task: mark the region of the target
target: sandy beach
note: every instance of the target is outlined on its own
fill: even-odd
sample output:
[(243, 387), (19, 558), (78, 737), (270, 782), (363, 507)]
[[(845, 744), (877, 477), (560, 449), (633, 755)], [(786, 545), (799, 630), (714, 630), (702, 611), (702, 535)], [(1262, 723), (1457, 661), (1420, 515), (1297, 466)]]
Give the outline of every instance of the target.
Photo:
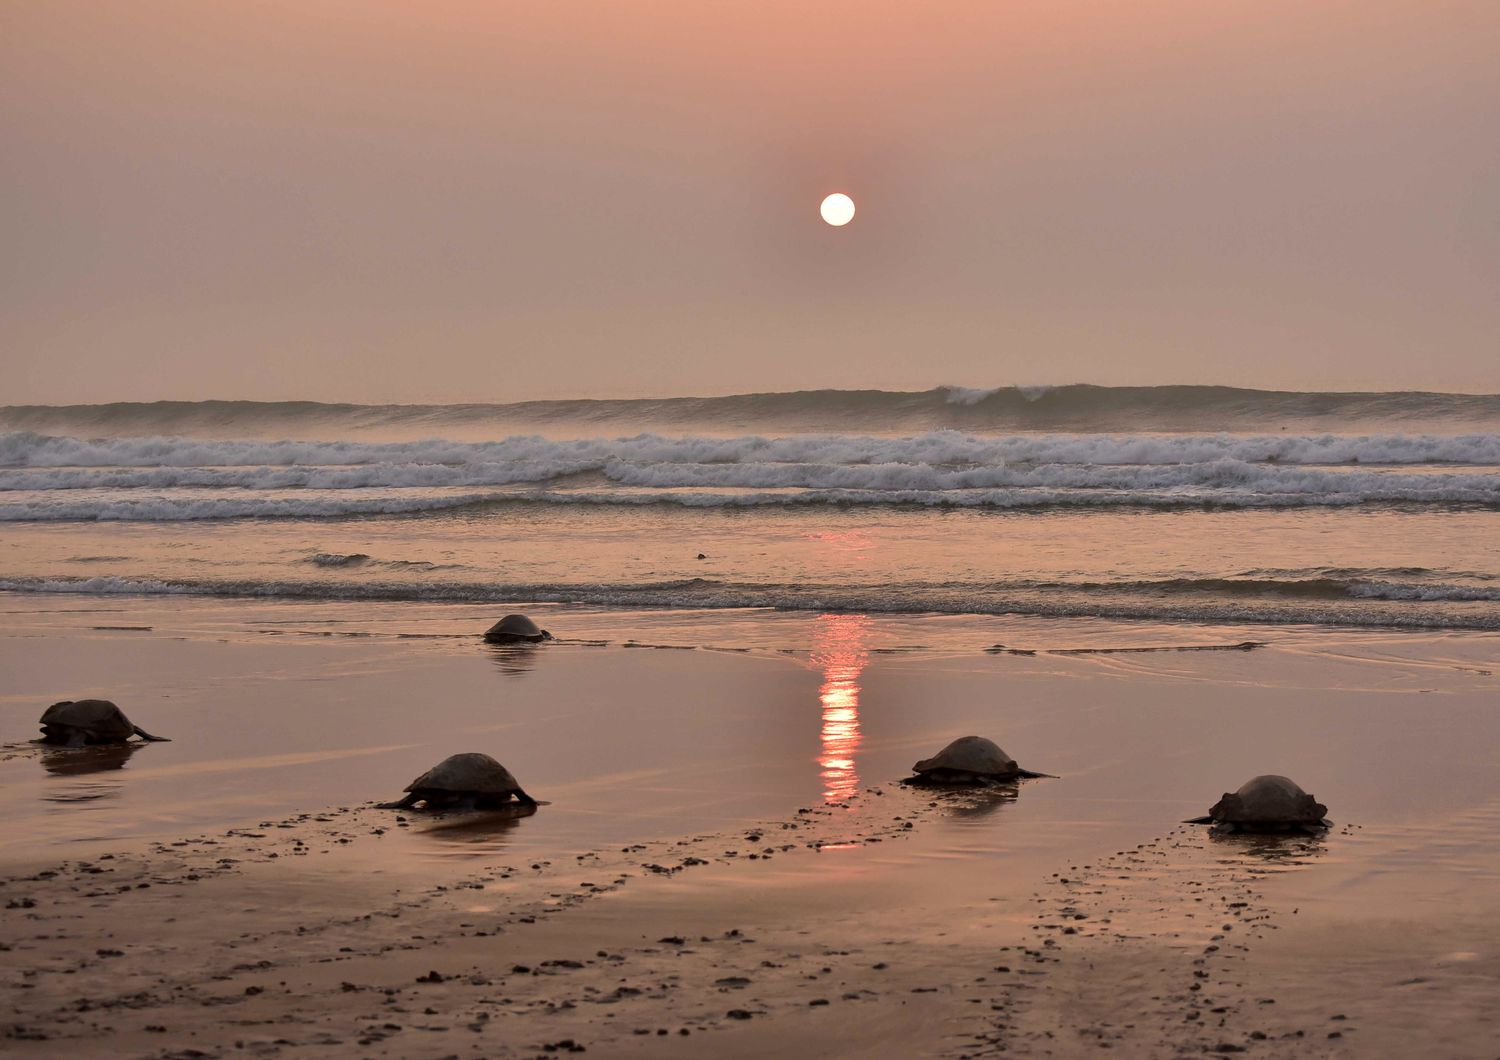
[(1389, 0), (1362, 4), (713, 2), (514, 4), (101, 2), (5, 4), (0, 24), (0, 782), (0, 1058), (739, 1058), (1204, 1057), (1500, 1060), (1500, 82), (1500, 2)]
[[(308, 1054), (419, 1056), (646, 1055), (1076, 1055), (1102, 1048), (1137, 1056), (1243, 1052), (1263, 1056), (1496, 1056), (1500, 939), (1495, 635), (1156, 625), (1006, 618), (734, 613), (719, 618), (564, 607), (532, 609), (560, 638), (539, 648), (495, 649), (478, 642), (484, 607), (35, 597), (6, 596), (2, 877), (6, 1051), (14, 1056)], [(399, 813), (371, 808), (437, 759), (460, 749), (495, 753), (544, 804), (535, 815)], [(1256, 772), (1291, 774), (1328, 805), (1336, 826), (1320, 839), (1217, 838), (1180, 822)], [(968, 731), (992, 735), (1026, 767), (1059, 775), (988, 793), (935, 793), (898, 784), (914, 760)], [(44, 750), (26, 742), (46, 702), (109, 693), (141, 723), (174, 739), (127, 752)]]

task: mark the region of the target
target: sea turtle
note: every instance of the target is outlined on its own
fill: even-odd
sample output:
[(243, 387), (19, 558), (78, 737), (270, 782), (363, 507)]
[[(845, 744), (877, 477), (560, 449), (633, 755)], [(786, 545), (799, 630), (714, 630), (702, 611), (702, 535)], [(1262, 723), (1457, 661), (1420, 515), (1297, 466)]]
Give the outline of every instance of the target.
[(509, 803), (512, 798), (523, 807), (535, 809), (537, 802), (521, 788), (513, 775), (495, 759), (486, 754), (469, 752), (450, 756), (414, 780), (405, 789), (407, 795), (398, 801), (378, 804), (379, 809), (408, 809), (420, 802), (429, 810), (456, 808), (495, 808)]
[(540, 628), (530, 617), (520, 614), (511, 614), (503, 617), (485, 632), (484, 637), (485, 642), (503, 644), (526, 643), (538, 643), (554, 638), (550, 632)]
[(966, 736), (953, 741), (932, 757), (917, 762), (912, 768), (917, 775), (906, 779), (906, 783), (922, 785), (984, 785), (1024, 778), (1046, 777), (1051, 775), (1024, 770), (992, 740), (977, 736)]
[(1208, 815), (1188, 821), (1193, 824), (1213, 824), (1218, 831), (1277, 832), (1301, 831), (1314, 834), (1332, 824), (1324, 817), (1328, 809), (1286, 776), (1262, 775), (1249, 780), (1233, 793), (1226, 793), (1210, 810)]
[(39, 742), (76, 747), (88, 745), (125, 743), (133, 735), (147, 741), (165, 741), (169, 739), (150, 734), (131, 722), (121, 709), (109, 700), (85, 699), (76, 701), (61, 701), (47, 708), (40, 720), (43, 735)]

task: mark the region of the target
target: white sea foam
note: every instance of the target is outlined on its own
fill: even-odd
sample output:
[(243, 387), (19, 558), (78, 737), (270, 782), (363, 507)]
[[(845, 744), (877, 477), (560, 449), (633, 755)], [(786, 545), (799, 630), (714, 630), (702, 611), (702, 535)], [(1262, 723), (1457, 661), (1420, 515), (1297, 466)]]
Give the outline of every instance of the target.
[(948, 404), (963, 406), (971, 406), (976, 405), (999, 392), (1000, 388), (971, 388), (956, 386), (947, 386), (942, 388), (945, 392), (945, 399)]
[(1500, 601), (1500, 588), (1443, 584), (1421, 583), (1406, 584), (1379, 581), (1350, 585), (1347, 590), (1349, 596), (1360, 599), (1375, 600), (1436, 602), (1441, 601)]
[(170, 521), (259, 518), (328, 518), (348, 516), (434, 512), (483, 504), (543, 503), (555, 505), (671, 505), (694, 508), (716, 508), (829, 505), (889, 505), (965, 508), (1019, 509), (1057, 507), (1136, 507), (1165, 509), (1199, 507), (1259, 508), (1338, 507), (1370, 503), (1500, 505), (1500, 485), (1492, 481), (1482, 487), (1445, 485), (1425, 476), (1419, 486), (1355, 485), (1327, 492), (1290, 488), (1272, 492), (1233, 488), (1221, 489), (1174, 486), (1156, 489), (1061, 488), (927, 489), (864, 489), (828, 488), (760, 490), (730, 492), (684, 489), (543, 489), (486, 493), (429, 493), (416, 490), (375, 496), (317, 493), (305, 497), (138, 496), (70, 497), (0, 502), (0, 522), (47, 521)]
[(532, 501), (556, 504), (670, 504), (688, 507), (751, 507), (807, 505), (895, 505), (937, 507), (1014, 509), (1057, 507), (1129, 507), (1159, 508), (1212, 507), (1252, 508), (1339, 507), (1369, 503), (1400, 504), (1500, 504), (1500, 487), (1491, 485), (1483, 489), (1433, 487), (1413, 490), (1375, 488), (1310, 494), (1298, 492), (1259, 493), (1247, 490), (1196, 490), (1173, 488), (1156, 491), (1095, 489), (964, 489), (942, 490), (898, 489), (879, 491), (852, 489), (816, 489), (726, 493), (682, 490), (537, 490), (494, 497), (495, 501)]
[(726, 438), (643, 434), (627, 438), (560, 441), (525, 435), (478, 443), (435, 439), (403, 443), (209, 441), (175, 438), (89, 440), (18, 433), (0, 436), (0, 453), (12, 466), (0, 468), (0, 521), (163, 520), (330, 517), (436, 511), (478, 504), (529, 500), (554, 504), (669, 504), (698, 507), (885, 504), (1007, 508), (1062, 506), (1231, 507), (1347, 506), (1367, 503), (1500, 505), (1500, 435), (1172, 435), (1014, 435), (997, 438), (941, 430), (911, 437), (816, 435)]
[(418, 468), (424, 465), (516, 467), (519, 475), (555, 475), (602, 468), (611, 460), (639, 463), (771, 463), (987, 465), (1026, 463), (1115, 464), (1177, 464), (1232, 460), (1294, 464), (1441, 464), (1500, 465), (1500, 434), (1428, 435), (1286, 435), (1183, 434), (1173, 435), (1035, 434), (989, 436), (944, 430), (903, 437), (840, 435), (749, 436), (733, 438), (645, 434), (613, 439), (550, 440), (531, 434), (482, 443), (433, 439), (397, 443), (209, 440), (175, 437), (90, 439), (19, 432), (0, 434), (0, 468), (232, 468), (236, 467), (327, 468), (378, 465)]
[(1473, 472), (1418, 473), (1257, 463), (1231, 459), (1164, 465), (1003, 464), (956, 468), (923, 462), (858, 464), (748, 462), (742, 463), (634, 462), (613, 458), (601, 462), (564, 458), (553, 461), (527, 460), (513, 463), (433, 464), (377, 464), (348, 467), (146, 468), (107, 469), (75, 468), (0, 470), (0, 493), (88, 490), (131, 491), (149, 489), (334, 490), (475, 487), (538, 483), (586, 471), (597, 471), (612, 482), (631, 487), (768, 489), (777, 488), (855, 489), (887, 492), (998, 488), (1108, 489), (1146, 491), (1191, 488), (1309, 496), (1353, 493), (1389, 499), (1500, 500), (1500, 474)]
[[(987, 388), (972, 388), (957, 386), (947, 386), (942, 388), (947, 403), (960, 406), (975, 406), (1007, 389), (1003, 387)], [(1026, 403), (1034, 403), (1048, 394), (1061, 389), (1054, 385), (1037, 384), (1039, 385), (1016, 385), (1013, 389)]]
[(1379, 471), (1357, 471), (1256, 464), (1235, 460), (1221, 460), (1201, 464), (1132, 466), (1092, 465), (989, 466), (953, 470), (922, 464), (839, 465), (818, 464), (629, 464), (614, 461), (603, 470), (608, 479), (629, 486), (672, 488), (694, 487), (843, 489), (894, 492), (999, 489), (1129, 490), (1147, 495), (1167, 490), (1182, 498), (1184, 489), (1269, 496), (1347, 496), (1388, 500), (1456, 500), (1500, 503), (1500, 474), (1468, 473), (1420, 474)]
[(317, 566), (327, 568), (342, 568), (359, 566), (369, 562), (372, 558), (366, 553), (317, 553), (310, 557), (310, 561)]
[(249, 495), (231, 497), (199, 496), (109, 496), (93, 498), (47, 499), (0, 503), (0, 522), (53, 521), (182, 521), (253, 518), (324, 518), (357, 515), (400, 514), (457, 508), (495, 499), (492, 494), (412, 494), (364, 496), (260, 497)]
[(509, 463), (485, 462), (454, 464), (426, 463), (373, 463), (348, 466), (322, 466), (167, 467), (0, 469), (0, 492), (49, 491), (84, 489), (177, 489), (186, 488), (274, 490), (301, 489), (343, 490), (348, 489), (489, 486), (543, 481), (601, 466), (597, 459), (571, 460), (564, 457), (552, 460), (517, 460)]

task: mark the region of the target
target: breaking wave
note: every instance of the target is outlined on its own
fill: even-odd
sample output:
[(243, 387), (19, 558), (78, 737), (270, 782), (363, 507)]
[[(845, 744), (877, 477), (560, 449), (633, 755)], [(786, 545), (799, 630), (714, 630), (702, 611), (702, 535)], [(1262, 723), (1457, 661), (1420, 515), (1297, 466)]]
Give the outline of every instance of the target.
[(743, 508), (809, 506), (881, 506), (1007, 510), (1128, 507), (1163, 510), (1204, 508), (1277, 509), (1385, 504), (1500, 507), (1500, 478), (1487, 476), (1481, 485), (1462, 486), (1426, 479), (1415, 485), (1352, 485), (1326, 492), (1289, 491), (1259, 492), (1241, 489), (1046, 489), (1040, 488), (917, 490), (817, 489), (729, 492), (686, 490), (626, 490), (546, 489), (487, 494), (402, 492), (352, 496), (325, 493), (304, 497), (235, 497), (165, 496), (0, 502), (0, 522), (99, 521), (183, 521), (241, 519), (308, 519), (431, 513), (522, 504), (575, 505), (667, 505), (691, 508)]
[[(0, 408), (0, 521), (15, 540), (0, 591), (500, 602), (563, 602), (606, 606), (924, 612), (1500, 629), (1500, 574), (1486, 573), (1500, 500), (1500, 395), (1299, 394), (1212, 387), (953, 387), (920, 392), (822, 391), (717, 398), (433, 406), (228, 402)], [(691, 569), (719, 576), (652, 582), (654, 572), (681, 573), (673, 527), (707, 535), (703, 548), (722, 557)], [(873, 553), (823, 542), (844, 523), (872, 530)], [(184, 523), (133, 532), (60, 523)], [(1130, 517), (1073, 517), (1086, 509), (1141, 512)], [(683, 508), (734, 512), (715, 520), (684, 516)], [(1296, 518), (1240, 512), (1321, 509)], [(954, 518), (956, 510), (1025, 516)], [(868, 518), (842, 509), (886, 505)], [(1165, 512), (1224, 512), (1179, 519)]]
[(871, 505), (1011, 509), (1136, 506), (1146, 509), (1344, 507), (1358, 504), (1500, 506), (1500, 435), (1011, 435), (996, 438), (945, 430), (901, 439), (846, 434), (724, 438), (646, 434), (614, 439), (551, 440), (528, 434), (483, 443), (436, 439), (396, 443), (211, 440), (159, 437), (94, 440), (23, 433), (0, 436), (0, 521), (186, 520), (397, 515), (519, 503), (709, 507)]
[[(536, 402), (510, 405), (374, 406), (231, 402), (0, 409), (0, 521), (18, 541), (0, 590), (52, 593), (587, 604), (604, 606), (1058, 615), (1132, 619), (1500, 629), (1500, 575), (1484, 572), (1500, 500), (1500, 395), (1280, 393), (1212, 387), (950, 387), (915, 393), (824, 391), (698, 399)], [(710, 530), (732, 559), (696, 568), (722, 577), (651, 581), (650, 572), (682, 569), (652, 556), (658, 540), (612, 546), (659, 523)], [(893, 514), (846, 521), (878, 525), (889, 550), (873, 560), (823, 565), (824, 551), (795, 543), (840, 524), (839, 508), (887, 505)], [(135, 533), (48, 524), (121, 521), (194, 524)], [(1140, 519), (1048, 519), (1047, 511), (1138, 509)], [(731, 518), (700, 521), (632, 506), (737, 511)], [(1049, 542), (1037, 556), (1007, 547), (1006, 529), (1024, 521), (1026, 542)], [(1239, 511), (1323, 509), (1297, 520), (1240, 516)], [(957, 510), (1027, 513), (1023, 519), (951, 518)], [(548, 533), (516, 550), (517, 530), (541, 523)], [(1188, 521), (1155, 514), (1198, 509), (1227, 514)], [(1054, 569), (1070, 546), (1078, 549), (1071, 575)], [(1278, 523), (1298, 524), (1281, 557)], [(1368, 556), (1371, 567), (1338, 566)], [(1384, 507), (1373, 521), (1357, 510)]]
[[(1181, 435), (1038, 434), (994, 437), (954, 431), (934, 431), (913, 436), (825, 435), (712, 437), (639, 434), (631, 437), (554, 440), (527, 434), (482, 443), (435, 439), (404, 442), (206, 440), (178, 437), (89, 439), (14, 431), (0, 436), (0, 489), (132, 486), (243, 486), (263, 488), (315, 485), (435, 485), (429, 477), (468, 475), (489, 484), (527, 481), (606, 468), (612, 461), (645, 464), (792, 464), (978, 466), (1033, 464), (1136, 465), (1147, 464), (1197, 464), (1223, 460), (1281, 464), (1439, 464), (1500, 465), (1500, 434), (1237, 435), (1224, 433)], [(395, 481), (375, 481), (361, 468), (382, 465)], [(119, 470), (151, 468), (149, 476)], [(317, 468), (323, 480), (313, 480), (306, 468)]]
[(1500, 629), (1500, 616), (1493, 610), (1465, 610), (1463, 604), (1500, 601), (1500, 586), (1328, 578), (1217, 578), (1107, 581), (1019, 581), (983, 586), (920, 582), (894, 585), (854, 585), (727, 582), (703, 578), (620, 584), (507, 584), (490, 581), (392, 580), (319, 581), (190, 580), (104, 576), (67, 578), (21, 577), (0, 578), (0, 591), (53, 594), (246, 597), (299, 599), (414, 601), (477, 603), (560, 603), (631, 607), (704, 608), (770, 608), (779, 610), (833, 612), (1016, 614), (1218, 622), (1321, 623), (1383, 627)]
[(314, 498), (260, 497), (250, 495), (230, 498), (209, 496), (149, 497), (115, 496), (84, 500), (46, 500), (0, 503), (0, 522), (97, 521), (186, 521), (222, 519), (329, 518), (353, 516), (409, 514), (469, 506), (497, 499), (485, 494), (425, 495), (408, 493), (373, 496), (321, 496)]
[(310, 561), (316, 566), (326, 568), (348, 568), (364, 565), (372, 559), (368, 554), (362, 553), (343, 554), (335, 553), (317, 553), (310, 557)]

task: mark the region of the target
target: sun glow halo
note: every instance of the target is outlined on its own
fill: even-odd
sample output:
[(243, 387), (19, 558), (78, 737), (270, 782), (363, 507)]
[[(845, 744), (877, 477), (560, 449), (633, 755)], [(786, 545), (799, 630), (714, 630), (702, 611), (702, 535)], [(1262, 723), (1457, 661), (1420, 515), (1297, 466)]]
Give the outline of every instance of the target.
[(848, 195), (841, 193), (835, 193), (827, 196), (820, 205), (820, 214), (826, 223), (833, 226), (843, 226), (850, 222), (855, 215), (856, 209), (854, 202)]

